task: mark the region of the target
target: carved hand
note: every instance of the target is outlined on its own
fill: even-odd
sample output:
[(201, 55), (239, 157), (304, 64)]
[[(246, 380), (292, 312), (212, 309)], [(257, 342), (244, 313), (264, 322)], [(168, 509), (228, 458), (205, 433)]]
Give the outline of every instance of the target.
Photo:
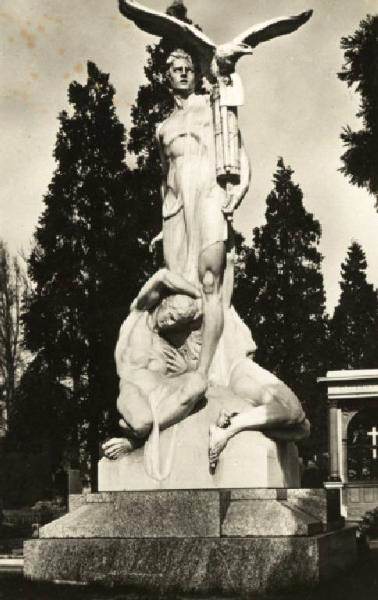
[(185, 373), (187, 370), (187, 366), (186, 362), (179, 352), (174, 348), (167, 345), (163, 350), (167, 368), (169, 374), (179, 375)]

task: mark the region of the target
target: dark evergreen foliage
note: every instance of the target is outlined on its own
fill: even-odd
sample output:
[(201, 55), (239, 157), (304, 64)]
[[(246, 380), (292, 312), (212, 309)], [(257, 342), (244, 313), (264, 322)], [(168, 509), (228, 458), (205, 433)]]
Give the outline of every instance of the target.
[(256, 361), (275, 374), (292, 388), (299, 396), (312, 423), (313, 429), (312, 443), (317, 447), (325, 442), (324, 405), (315, 379), (324, 373), (327, 367), (327, 325), (325, 313), (325, 297), (321, 267), (322, 258), (317, 248), (321, 233), (320, 223), (303, 207), (303, 195), (299, 186), (292, 181), (293, 172), (280, 157), (274, 177), (274, 188), (267, 198), (266, 224), (253, 230), (253, 248), (244, 247), (244, 269), (238, 274), (238, 286), (235, 293), (235, 305), (251, 329), (257, 344)]
[(124, 128), (117, 118), (113, 102), (114, 90), (107, 75), (103, 73), (92, 63), (88, 63), (88, 81), (84, 86), (74, 81), (69, 88), (69, 100), (72, 107), (72, 115), (64, 111), (59, 117), (60, 125), (54, 154), (57, 162), (57, 167), (44, 200), (45, 206), (35, 236), (35, 246), (29, 261), (29, 272), (35, 286), (25, 317), (27, 347), (40, 355), (47, 367), (51, 380), (64, 382), (67, 378), (72, 389), (71, 399), (75, 409), (70, 443), (78, 448), (82, 438), (91, 457), (94, 478), (99, 442), (105, 433), (104, 417), (115, 403), (117, 384), (113, 355), (119, 327), (142, 280), (139, 264), (144, 262), (147, 250), (139, 241), (133, 198), (128, 191), (129, 174), (124, 163)]
[(376, 205), (378, 209), (378, 172), (377, 168), (378, 160), (378, 15), (373, 16), (369, 15), (360, 23), (359, 27), (353, 35), (341, 39), (341, 47), (344, 52), (345, 62), (338, 77), (350, 87), (354, 85), (361, 98), (360, 107), (357, 116), (361, 118), (363, 123), (363, 129), (354, 132), (350, 127), (346, 127), (340, 136), (348, 148), (341, 158), (344, 164), (341, 170), (350, 180), (354, 184), (360, 187), (364, 187), (377, 198)]
[(47, 365), (42, 356), (37, 355), (34, 360), (30, 363), (22, 377), (21, 382), (16, 392), (14, 405), (9, 418), (10, 429), (7, 441), (10, 451), (28, 452), (32, 455), (44, 452), (48, 452), (53, 467), (58, 467), (63, 455), (68, 451), (67, 444), (67, 437), (70, 433), (72, 420), (77, 416), (70, 397), (70, 390), (56, 379), (49, 370)]
[(341, 266), (341, 295), (330, 324), (332, 355), (332, 366), (336, 369), (370, 369), (378, 367), (378, 300), (376, 291), (373, 286), (367, 282), (366, 273), (367, 264), (365, 255), (359, 243), (353, 242), (348, 250), (346, 260)]

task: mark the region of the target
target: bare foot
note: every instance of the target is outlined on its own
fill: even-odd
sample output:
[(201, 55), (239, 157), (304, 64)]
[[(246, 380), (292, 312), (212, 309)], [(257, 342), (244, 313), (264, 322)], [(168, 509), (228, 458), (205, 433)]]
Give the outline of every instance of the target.
[(131, 452), (136, 448), (133, 442), (126, 438), (113, 438), (103, 443), (102, 447), (105, 456), (109, 459), (114, 460), (122, 456)]
[(230, 425), (232, 417), (233, 417), (239, 413), (233, 412), (231, 412), (224, 408), (220, 411), (218, 418), (216, 422), (216, 426), (222, 428), (226, 428)]
[(221, 428), (225, 428), (229, 426), (230, 424), (230, 419), (231, 415), (230, 414), (227, 410), (223, 408), (220, 412), (216, 421), (216, 426)]
[(226, 428), (221, 428), (214, 424), (209, 427), (209, 469), (211, 474), (214, 474), (217, 466), (220, 454), (226, 446), (229, 439), (229, 434)]

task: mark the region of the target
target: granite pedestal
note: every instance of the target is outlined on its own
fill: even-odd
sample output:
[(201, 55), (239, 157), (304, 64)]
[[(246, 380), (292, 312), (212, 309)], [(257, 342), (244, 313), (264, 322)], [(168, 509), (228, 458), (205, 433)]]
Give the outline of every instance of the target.
[(28, 541), (24, 544), (25, 576), (36, 580), (133, 586), (156, 593), (172, 592), (245, 594), (298, 585), (311, 585), (334, 575), (354, 562), (356, 557), (355, 533), (353, 528), (343, 528), (343, 523), (332, 511), (324, 490), (257, 489), (167, 490), (144, 492), (112, 492), (76, 496), (71, 499), (72, 512), (40, 529), (40, 539)]
[[(104, 458), (99, 463), (99, 494), (70, 495), (70, 513), (40, 529), (39, 539), (26, 542), (24, 549), (26, 576), (36, 580), (130, 586), (161, 594), (168, 592), (246, 594), (299, 585), (311, 585), (333, 575), (354, 562), (356, 555), (354, 528), (344, 529), (339, 512), (339, 501), (324, 490), (298, 490), (299, 472), (297, 450), (293, 442), (276, 442), (259, 432), (246, 431), (232, 438), (221, 455), (215, 475), (208, 473), (208, 427), (220, 410), (210, 403), (182, 422), (177, 429), (171, 470), (164, 480), (158, 481), (147, 474), (142, 449), (114, 461)], [(172, 429), (161, 434), (159, 460), (162, 472), (171, 446)]]

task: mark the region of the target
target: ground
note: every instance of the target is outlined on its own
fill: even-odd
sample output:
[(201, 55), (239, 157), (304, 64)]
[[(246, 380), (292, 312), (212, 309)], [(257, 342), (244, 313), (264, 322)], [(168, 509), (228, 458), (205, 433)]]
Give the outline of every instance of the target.
[[(259, 600), (376, 600), (378, 596), (378, 548), (371, 551), (369, 555), (362, 557), (356, 566), (343, 576), (310, 590), (309, 589), (275, 593), (259, 598)], [(14, 576), (0, 577), (0, 600), (146, 600), (150, 600), (152, 595), (118, 590), (105, 590), (82, 587), (41, 585), (31, 584), (19, 577)], [(171, 600), (194, 600), (194, 596), (186, 595), (172, 595)], [(218, 595), (207, 596), (206, 600), (221, 600)], [(235, 595), (232, 600), (240, 600)], [(254, 596), (248, 599), (252, 600), (258, 597)], [(165, 596), (164, 600), (168, 600), (169, 597)]]

